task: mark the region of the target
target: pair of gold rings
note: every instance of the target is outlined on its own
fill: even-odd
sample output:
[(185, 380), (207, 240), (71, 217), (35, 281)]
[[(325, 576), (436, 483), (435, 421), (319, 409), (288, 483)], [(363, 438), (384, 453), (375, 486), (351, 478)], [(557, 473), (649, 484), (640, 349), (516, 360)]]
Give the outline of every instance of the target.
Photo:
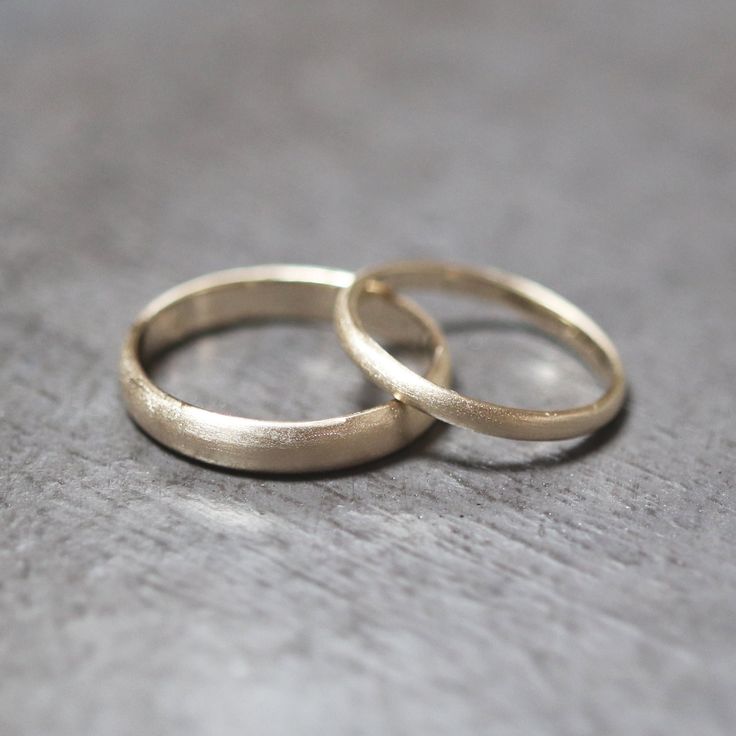
[[(143, 430), (163, 444), (183, 454), (208, 463), (242, 470), (266, 472), (310, 472), (342, 468), (374, 460), (404, 447), (431, 426), (435, 419), (490, 435), (521, 440), (561, 440), (593, 432), (610, 421), (619, 412), (626, 395), (625, 373), (617, 350), (601, 328), (570, 302), (534, 281), (498, 271), (433, 262), (403, 262), (357, 273), (311, 266), (273, 265), (227, 270), (191, 280), (164, 293), (145, 308), (130, 329), (122, 349), (119, 373), (123, 396), (130, 415)], [(342, 346), (369, 379), (395, 397), (388, 403), (349, 415), (315, 421), (266, 421), (218, 413), (186, 403), (160, 389), (146, 371), (159, 354), (188, 337), (251, 319), (333, 319)], [(435, 321), (416, 304), (396, 292), (406, 287), (457, 292), (500, 302), (522, 313), (545, 331), (572, 349), (605, 384), (604, 393), (593, 403), (563, 410), (537, 411), (509, 407), (473, 399), (452, 390), (450, 356), (445, 337)], [(423, 377), (402, 363), (375, 338), (379, 337), (425, 345), (431, 357)]]

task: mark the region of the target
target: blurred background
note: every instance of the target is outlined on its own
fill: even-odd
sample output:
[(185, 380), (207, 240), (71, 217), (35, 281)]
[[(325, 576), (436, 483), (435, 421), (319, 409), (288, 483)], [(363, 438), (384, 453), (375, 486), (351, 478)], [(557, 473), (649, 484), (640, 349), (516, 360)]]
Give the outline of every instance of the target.
[[(736, 5), (730, 0), (415, 0), (81, 1), (0, 3), (0, 381), (3, 539), (0, 543), (0, 729), (5, 734), (233, 733), (244, 726), (261, 733), (649, 733), (733, 733), (736, 654), (733, 481), (735, 466), (736, 88)], [(588, 444), (524, 445), (442, 430), (402, 460), (341, 477), (296, 481), (244, 478), (190, 464), (149, 443), (126, 419), (115, 388), (116, 356), (126, 327), (143, 304), (170, 285), (216, 269), (270, 262), (310, 263), (350, 268), (403, 258), (438, 258), (503, 268), (539, 280), (576, 302), (602, 324), (621, 348), (634, 387), (628, 414), (605, 438)], [(292, 328), (225, 336), (172, 359), (165, 379), (189, 398), (272, 416), (317, 418), (375, 401), (324, 325), (313, 332)], [(461, 328), (482, 311), (471, 303), (449, 329), (460, 386), (478, 395), (536, 405), (540, 384), (552, 405), (593, 391), (580, 367), (553, 346), (512, 331)]]
[(145, 296), (159, 288), (144, 281), (163, 266), (175, 280), (233, 262), (332, 259), (349, 268), (389, 257), (435, 256), (489, 262), (542, 276), (550, 266), (574, 273), (582, 295), (596, 295), (602, 284), (645, 309), (653, 306), (632, 282), (631, 272), (647, 270), (653, 280), (666, 281), (684, 261), (696, 274), (733, 251), (725, 219), (733, 205), (734, 39), (731, 2), (470, 2), (219, 2), (4, 2), (2, 9), (3, 158), (4, 208), (6, 262), (20, 266), (34, 253), (33, 228), (47, 227), (43, 256), (59, 278), (114, 266), (121, 279), (133, 271)]

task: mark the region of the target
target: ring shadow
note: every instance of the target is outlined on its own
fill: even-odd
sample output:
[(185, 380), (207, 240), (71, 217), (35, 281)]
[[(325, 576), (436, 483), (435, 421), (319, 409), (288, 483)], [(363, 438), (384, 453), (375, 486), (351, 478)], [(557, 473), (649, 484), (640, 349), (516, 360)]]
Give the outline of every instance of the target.
[[(406, 446), (384, 457), (354, 466), (332, 470), (288, 473), (240, 470), (218, 466), (186, 456), (164, 445), (146, 433), (134, 422), (135, 428), (167, 453), (183, 459), (195, 465), (221, 474), (243, 478), (252, 478), (282, 483), (347, 478), (360, 473), (379, 471), (396, 465), (407, 459), (418, 457), (441, 461), (463, 469), (480, 471), (521, 472), (558, 466), (576, 462), (600, 450), (622, 432), (629, 420), (633, 394), (629, 388), (623, 405), (619, 413), (610, 423), (572, 445), (545, 455), (514, 462), (497, 462), (482, 459), (464, 458), (433, 450), (439, 440), (451, 427), (439, 421)], [(512, 320), (482, 318), (478, 319), (450, 321), (441, 324), (446, 334), (458, 334), (475, 331), (480, 329), (501, 332), (524, 332), (542, 338), (574, 355), (574, 352), (533, 325)], [(365, 381), (359, 398), (361, 406), (369, 406), (376, 403), (378, 389)]]

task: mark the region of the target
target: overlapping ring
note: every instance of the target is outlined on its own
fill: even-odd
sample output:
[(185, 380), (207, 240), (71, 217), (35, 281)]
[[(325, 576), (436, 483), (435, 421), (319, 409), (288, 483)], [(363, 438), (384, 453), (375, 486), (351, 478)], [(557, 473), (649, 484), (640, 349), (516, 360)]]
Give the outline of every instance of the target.
[[(249, 471), (286, 473), (324, 471), (352, 466), (380, 458), (407, 445), (431, 426), (435, 419), (488, 434), (520, 440), (561, 440), (593, 432), (615, 418), (627, 395), (625, 374), (617, 349), (601, 328), (570, 302), (541, 285), (518, 276), (497, 271), (436, 262), (403, 262), (360, 272), (356, 277), (345, 271), (310, 266), (272, 265), (228, 270), (204, 276), (171, 289), (150, 303), (133, 323), (123, 345), (119, 374), (123, 397), (131, 417), (147, 434), (179, 453), (215, 465)], [(182, 401), (161, 389), (149, 376), (148, 367), (161, 352), (189, 337), (253, 318), (293, 318), (328, 319), (332, 317), (342, 346), (368, 378), (395, 398), (383, 405), (341, 417), (305, 422), (266, 421), (217, 413)], [(428, 313), (394, 290), (406, 287), (448, 290), (499, 301), (523, 313), (545, 331), (574, 350), (606, 386), (600, 398), (591, 404), (552, 411), (525, 410), (473, 399), (452, 390), (450, 356), (443, 333)], [(403, 364), (373, 337), (362, 315), (366, 301), (380, 302), (391, 314), (383, 323), (428, 347), (431, 359), (423, 377)]]

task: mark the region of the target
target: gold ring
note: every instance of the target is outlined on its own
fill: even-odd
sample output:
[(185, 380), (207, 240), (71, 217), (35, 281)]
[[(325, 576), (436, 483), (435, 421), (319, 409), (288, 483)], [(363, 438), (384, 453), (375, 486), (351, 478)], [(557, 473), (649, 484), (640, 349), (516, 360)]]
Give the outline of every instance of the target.
[[(344, 348), (372, 381), (402, 401), (448, 423), (487, 434), (519, 440), (561, 440), (592, 432), (612, 420), (623, 405), (626, 393), (626, 379), (619, 354), (608, 336), (581, 310), (554, 292), (528, 279), (490, 269), (479, 269), (435, 262), (404, 262), (359, 272), (351, 286), (340, 293), (335, 306), (335, 325)], [(525, 410), (472, 399), (415, 373), (387, 352), (368, 333), (360, 317), (361, 300), (367, 293), (389, 293), (392, 288), (408, 287), (450, 291), (498, 301), (525, 314), (543, 330), (573, 349), (606, 385), (604, 394), (593, 403), (568, 409), (549, 411)]]
[[(166, 446), (198, 460), (235, 469), (271, 472), (305, 472), (340, 468), (374, 460), (407, 445), (435, 421), (429, 416), (395, 400), (373, 408), (329, 420), (291, 422), (258, 420), (217, 413), (184, 402), (160, 389), (151, 379), (145, 369), (160, 352), (190, 336), (255, 317), (331, 319), (336, 295), (354, 280), (351, 272), (305, 266), (272, 265), (223, 271), (198, 278), (171, 289), (150, 303), (133, 323), (122, 348), (119, 373), (123, 396), (130, 415), (143, 430)], [(434, 384), (449, 385), (451, 373), (449, 355), (443, 334), (431, 318), (410, 300), (392, 297), (375, 300), (378, 307), (391, 309), (391, 318), (380, 320), (395, 336), (413, 335), (431, 349), (431, 360), (425, 376)]]

